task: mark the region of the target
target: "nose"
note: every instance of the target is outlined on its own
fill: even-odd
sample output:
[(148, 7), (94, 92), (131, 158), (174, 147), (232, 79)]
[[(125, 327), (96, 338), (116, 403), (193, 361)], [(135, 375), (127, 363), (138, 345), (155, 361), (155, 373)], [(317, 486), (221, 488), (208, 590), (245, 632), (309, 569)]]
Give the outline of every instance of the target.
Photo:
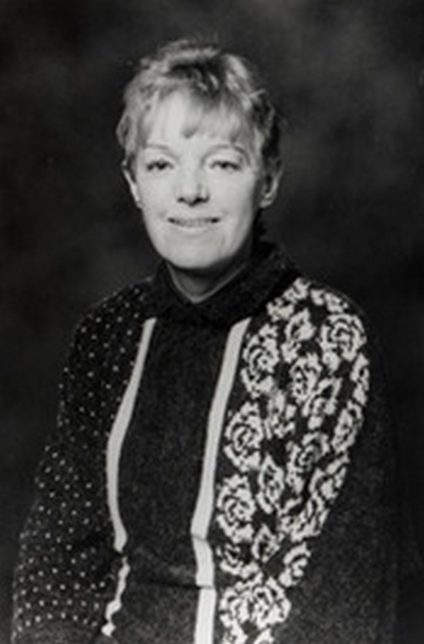
[(199, 168), (183, 168), (178, 174), (176, 186), (176, 196), (178, 201), (190, 205), (195, 205), (199, 203), (207, 201), (209, 197), (209, 189), (206, 177), (203, 169)]

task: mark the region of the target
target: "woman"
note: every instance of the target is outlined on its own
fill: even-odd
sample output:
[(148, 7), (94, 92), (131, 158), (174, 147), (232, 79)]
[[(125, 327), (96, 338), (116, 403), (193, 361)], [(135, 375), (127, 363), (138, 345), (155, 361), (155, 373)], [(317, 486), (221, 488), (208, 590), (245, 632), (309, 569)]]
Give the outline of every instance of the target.
[(177, 40), (143, 60), (125, 95), (125, 107), (117, 132), (125, 153), (124, 173), (150, 239), (162, 261), (154, 277), (114, 295), (91, 311), (76, 331), (63, 378), (58, 429), (48, 444), (38, 472), (36, 499), (21, 539), (21, 555), (15, 578), (14, 643), (81, 644), (86, 642), (231, 644), (392, 643), (397, 581), (398, 535), (392, 438), (384, 412), (381, 384), (366, 320), (348, 298), (301, 275), (278, 248), (260, 241), (261, 213), (274, 200), (281, 172), (279, 119), (249, 63), (210, 44)]

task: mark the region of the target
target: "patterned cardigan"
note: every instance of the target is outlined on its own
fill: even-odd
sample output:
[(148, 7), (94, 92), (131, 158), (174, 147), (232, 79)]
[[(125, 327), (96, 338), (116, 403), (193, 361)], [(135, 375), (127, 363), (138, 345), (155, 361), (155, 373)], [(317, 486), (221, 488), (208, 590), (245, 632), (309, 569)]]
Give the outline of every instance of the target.
[(163, 265), (153, 279), (127, 288), (95, 307), (77, 328), (62, 379), (58, 428), (49, 439), (36, 476), (36, 498), (21, 537), (21, 552), (15, 574), (13, 644), (87, 644), (91, 642), (203, 644), (364, 644), (392, 642), (397, 589), (398, 531), (393, 440), (385, 412), (377, 360), (364, 316), (348, 298), (299, 274), (277, 249), (261, 248), (246, 271), (202, 305), (187, 303), (173, 289)]

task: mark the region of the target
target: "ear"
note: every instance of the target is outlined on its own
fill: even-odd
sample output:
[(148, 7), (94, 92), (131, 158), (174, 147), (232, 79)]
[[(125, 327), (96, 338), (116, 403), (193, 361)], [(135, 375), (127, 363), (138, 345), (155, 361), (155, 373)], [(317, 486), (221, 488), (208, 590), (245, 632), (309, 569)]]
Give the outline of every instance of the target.
[(135, 180), (134, 175), (127, 161), (125, 159), (121, 164), (122, 172), (125, 178), (128, 185), (136, 206), (140, 209), (140, 201), (137, 184)]
[(264, 174), (260, 195), (259, 207), (263, 209), (271, 205), (276, 197), (281, 179), (283, 174), (283, 170), (282, 166), (267, 169)]

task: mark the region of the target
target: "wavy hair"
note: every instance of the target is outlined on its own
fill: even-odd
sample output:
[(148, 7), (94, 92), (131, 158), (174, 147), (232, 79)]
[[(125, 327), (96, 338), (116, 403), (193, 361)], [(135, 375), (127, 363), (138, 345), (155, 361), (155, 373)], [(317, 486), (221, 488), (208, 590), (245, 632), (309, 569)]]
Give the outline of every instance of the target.
[(266, 169), (276, 171), (281, 167), (281, 119), (273, 106), (256, 70), (250, 62), (240, 56), (224, 51), (213, 42), (182, 38), (160, 47), (154, 54), (141, 58), (136, 73), (124, 90), (124, 108), (117, 127), (117, 138), (124, 151), (126, 165), (130, 170), (140, 145), (145, 142), (152, 119), (159, 104), (174, 92), (178, 91), (187, 93), (195, 109), (191, 110), (184, 128), (187, 135), (201, 128), (226, 127), (231, 138), (247, 137), (249, 142), (257, 140), (262, 161)]

